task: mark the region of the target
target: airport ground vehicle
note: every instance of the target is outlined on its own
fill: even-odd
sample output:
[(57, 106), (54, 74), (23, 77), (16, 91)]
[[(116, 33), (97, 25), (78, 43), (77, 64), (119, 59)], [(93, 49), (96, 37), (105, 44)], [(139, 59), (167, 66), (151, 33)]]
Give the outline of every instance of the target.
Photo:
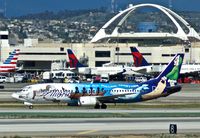
[(65, 70), (59, 70), (57, 71), (47, 71), (43, 73), (43, 80), (45, 80), (45, 82), (48, 82), (48, 80), (57, 79), (71, 79), (78, 76), (77, 75), (77, 74), (71, 71)]
[(4, 76), (0, 76), (0, 83), (2, 83), (6, 82), (7, 79), (8, 78)]
[(138, 83), (147, 81), (147, 78), (142, 76), (136, 76), (135, 78), (135, 82), (137, 82)]

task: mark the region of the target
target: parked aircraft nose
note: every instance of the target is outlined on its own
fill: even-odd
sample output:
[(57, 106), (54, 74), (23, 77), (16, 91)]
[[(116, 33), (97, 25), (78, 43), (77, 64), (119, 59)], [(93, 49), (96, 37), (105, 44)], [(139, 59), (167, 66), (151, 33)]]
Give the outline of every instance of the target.
[(17, 99), (19, 99), (19, 95), (15, 93), (13, 93), (12, 96), (12, 98)]

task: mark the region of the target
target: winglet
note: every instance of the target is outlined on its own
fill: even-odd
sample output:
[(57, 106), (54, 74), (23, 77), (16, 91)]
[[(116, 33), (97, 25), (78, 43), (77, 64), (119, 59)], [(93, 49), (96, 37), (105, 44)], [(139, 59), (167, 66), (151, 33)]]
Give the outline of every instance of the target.
[(134, 65), (137, 67), (145, 66), (149, 66), (150, 65), (145, 59), (141, 53), (140, 53), (136, 47), (130, 47), (132, 56), (133, 56), (134, 61)]

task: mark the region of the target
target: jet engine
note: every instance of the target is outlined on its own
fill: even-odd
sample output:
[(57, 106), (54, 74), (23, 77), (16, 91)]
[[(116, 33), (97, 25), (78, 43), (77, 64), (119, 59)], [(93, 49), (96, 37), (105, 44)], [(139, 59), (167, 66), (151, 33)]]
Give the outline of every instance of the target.
[(84, 97), (80, 97), (79, 104), (82, 105), (94, 105), (98, 102), (96, 98), (98, 97), (94, 96), (82, 96)]

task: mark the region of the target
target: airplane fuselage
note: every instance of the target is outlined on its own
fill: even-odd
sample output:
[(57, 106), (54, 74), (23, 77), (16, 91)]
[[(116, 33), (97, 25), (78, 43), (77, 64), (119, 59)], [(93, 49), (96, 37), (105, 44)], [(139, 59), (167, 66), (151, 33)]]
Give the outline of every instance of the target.
[(54, 101), (71, 102), (71, 100), (76, 100), (80, 98), (80, 96), (108, 96), (124, 94), (131, 94), (124, 97), (118, 98), (121, 99), (129, 101), (127, 100), (133, 100), (132, 102), (140, 100), (139, 96), (142, 88), (144, 88), (144, 87), (149, 90), (150, 89), (146, 86), (141, 86), (137, 84), (115, 84), (99, 83), (89, 84), (91, 83), (75, 84), (66, 84), (62, 83), (58, 84), (53, 83), (49, 83), (47, 84), (43, 84), (31, 85), (23, 88), (22, 91), (18, 92), (22, 101), (25, 101), (33, 103), (36, 102), (45, 102)]
[(89, 74), (98, 75), (103, 74), (114, 75), (118, 73), (121, 73), (127, 71), (135, 71), (136, 75), (138, 73), (147, 73), (151, 71), (152, 71), (152, 66), (136, 67), (120, 67), (116, 66), (118, 67), (80, 67), (78, 68), (78, 72), (81, 74)]
[(200, 71), (200, 65), (190, 64), (183, 64), (181, 68), (180, 74), (181, 72), (181, 74), (195, 72)]
[(164, 83), (152, 81), (150, 80), (145, 83), (133, 84), (128, 84), (124, 83), (120, 84), (118, 83), (114, 84), (104, 83), (93, 83), (95, 84), (87, 83), (78, 84), (74, 83), (75, 84), (54, 83), (40, 84), (30, 85), (25, 87), (20, 91), (12, 95), (13, 98), (26, 102), (34, 103), (53, 102), (63, 102), (70, 103), (76, 101), (78, 102), (80, 99), (80, 97), (96, 97), (94, 98), (103, 97), (109, 97), (107, 100), (106, 98), (102, 101), (105, 103), (123, 103), (138, 102), (151, 99), (157, 98), (162, 96), (166, 96), (165, 91), (166, 86), (166, 82)]

